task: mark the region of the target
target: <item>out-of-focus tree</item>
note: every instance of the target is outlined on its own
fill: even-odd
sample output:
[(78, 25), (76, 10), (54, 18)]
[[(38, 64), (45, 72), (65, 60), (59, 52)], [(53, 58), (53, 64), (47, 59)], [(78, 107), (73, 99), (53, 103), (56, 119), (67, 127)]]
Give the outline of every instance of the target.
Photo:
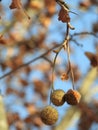
[[(88, 0), (82, 1), (82, 0), (74, 2), (73, 0), (69, 3), (65, 2), (62, 0), (10, 0), (6, 1), (2, 0), (0, 2), (0, 88), (1, 92), (0, 99), (0, 130), (10, 130), (14, 129), (19, 130), (47, 129), (54, 130), (68, 130), (72, 128), (80, 130), (94, 130), (95, 123), (98, 124), (98, 96), (96, 94), (98, 91), (98, 18), (98, 0)], [(41, 120), (40, 115), (40, 111), (44, 106), (49, 105), (50, 101), (50, 96), (53, 80), (55, 88), (64, 89), (64, 91), (71, 89), (77, 89), (81, 95), (81, 99), (79, 104), (74, 106), (70, 106), (67, 104), (65, 104), (61, 107), (55, 107), (60, 111), (59, 116), (59, 120), (56, 125), (47, 127), (44, 124)], [(66, 109), (66, 106), (68, 109), (63, 112), (63, 116), (60, 116), (62, 110)], [(75, 5), (75, 11), (72, 11)], [(67, 3), (70, 7), (70, 8), (65, 4)], [(80, 59), (75, 57), (80, 56)], [(74, 126), (75, 120), (77, 122)], [(91, 41), (89, 40), (91, 37)], [(98, 125), (96, 126), (98, 129)]]

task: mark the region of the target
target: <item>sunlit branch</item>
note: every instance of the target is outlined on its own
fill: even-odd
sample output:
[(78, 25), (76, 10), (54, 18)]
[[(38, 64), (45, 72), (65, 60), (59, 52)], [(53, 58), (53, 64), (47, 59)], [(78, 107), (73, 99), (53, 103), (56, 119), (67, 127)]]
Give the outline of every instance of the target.
[(91, 35), (97, 38), (98, 38), (98, 35), (96, 33), (92, 32), (81, 32), (77, 33), (73, 33), (75, 34), (70, 35), (70, 39), (71, 39), (76, 36), (85, 35)]
[[(15, 69), (10, 71), (5, 74), (1, 76), (0, 75), (0, 79), (2, 79), (10, 75), (20, 69), (24, 67), (25, 67), (33, 62), (34, 62), (39, 59), (44, 57), (46, 55), (51, 51), (57, 47), (61, 46), (59, 45), (57, 45), (53, 47), (45, 52), (39, 56), (35, 58), (30, 61), (19, 66)], [(71, 37), (69, 39), (70, 41), (73, 40), (73, 37), (81, 35), (92, 35), (97, 38), (98, 38), (98, 35), (94, 34), (96, 33), (90, 32), (78, 32), (80, 33), (75, 33), (69, 36)]]
[(0, 79), (2, 79), (10, 75), (20, 69), (24, 67), (25, 67), (33, 62), (37, 61), (37, 60), (42, 58), (46, 55), (51, 51), (60, 45), (57, 45), (53, 47), (45, 52), (39, 56), (31, 60), (30, 61), (19, 66), (15, 69), (10, 71), (7, 73), (1, 76), (0, 75)]

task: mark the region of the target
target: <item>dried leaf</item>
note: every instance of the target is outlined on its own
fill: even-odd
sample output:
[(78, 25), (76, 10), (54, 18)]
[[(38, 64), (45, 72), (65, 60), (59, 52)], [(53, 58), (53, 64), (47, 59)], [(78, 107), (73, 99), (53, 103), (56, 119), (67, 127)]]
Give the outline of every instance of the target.
[(43, 8), (43, 2), (37, 1), (30, 1), (30, 8), (37, 10), (39, 10)]
[(4, 45), (7, 44), (6, 39), (3, 38), (3, 35), (0, 35), (0, 44)]
[(24, 98), (25, 96), (25, 92), (19, 92), (19, 95), (17, 95), (21, 98)]
[(95, 54), (90, 52), (85, 52), (85, 54), (90, 61), (90, 62), (93, 67), (97, 67), (98, 65), (98, 55)]
[(16, 121), (20, 120), (20, 117), (18, 113), (12, 113), (8, 112), (7, 115), (7, 120), (9, 125), (10, 125)]
[(28, 85), (28, 82), (26, 80), (22, 79), (19, 80), (22, 85), (23, 87), (24, 85), (24, 87)]
[(6, 67), (6, 63), (0, 63), (1, 67), (3, 71), (5, 70), (7, 66)]
[(31, 115), (27, 117), (24, 119), (24, 122), (28, 124), (30, 123), (33, 123), (33, 119)]
[(10, 6), (8, 7), (11, 9), (16, 9), (14, 8), (21, 9), (22, 9), (25, 14), (28, 18), (29, 20), (30, 18), (31, 17), (27, 14), (22, 5), (21, 0), (12, 0), (12, 2)]
[(79, 8), (83, 10), (88, 10), (90, 8), (91, 4), (91, 2), (89, 1), (84, 1), (79, 3)]
[(22, 5), (21, 0), (12, 0), (12, 2), (10, 6), (9, 5), (10, 9), (16, 9), (14, 8), (21, 9), (22, 7)]
[(69, 77), (67, 73), (63, 73), (61, 76), (61, 80), (64, 80), (62, 81), (67, 80), (69, 79)]
[(98, 33), (98, 22), (97, 22), (93, 24), (93, 31), (96, 33)]
[(53, 0), (54, 1), (46, 0), (45, 1), (45, 7), (48, 11), (48, 13), (51, 17), (56, 11), (55, 8), (56, 2)]
[(98, 0), (90, 0), (91, 4), (98, 6)]
[(18, 91), (10, 87), (7, 87), (6, 92), (6, 94), (18, 94)]
[(74, 78), (74, 82), (76, 82), (80, 79), (81, 75), (81, 73), (78, 67), (76, 66), (74, 66), (73, 69)]
[(25, 126), (24, 127), (24, 123), (23, 120), (19, 120), (15, 122), (15, 124), (16, 130), (23, 130)]
[(34, 90), (35, 92), (40, 94), (42, 98), (42, 99), (46, 100), (47, 98), (48, 84), (43, 82), (40, 80), (35, 80), (33, 81), (34, 85)]
[(64, 23), (66, 23), (70, 22), (70, 18), (68, 12), (69, 11), (67, 11), (63, 8), (61, 8), (61, 9), (58, 16), (59, 16), (58, 20), (60, 20)]
[(40, 20), (40, 22), (43, 26), (47, 28), (49, 25), (51, 21), (50, 17), (47, 15), (42, 14), (39, 20)]
[(44, 124), (43, 123), (40, 117), (38, 116), (36, 116), (33, 120), (34, 125), (38, 127), (40, 127)]
[(36, 104), (30, 103), (25, 103), (24, 105), (26, 106), (27, 110), (31, 116), (32, 115), (33, 115), (37, 113), (38, 111), (35, 105)]

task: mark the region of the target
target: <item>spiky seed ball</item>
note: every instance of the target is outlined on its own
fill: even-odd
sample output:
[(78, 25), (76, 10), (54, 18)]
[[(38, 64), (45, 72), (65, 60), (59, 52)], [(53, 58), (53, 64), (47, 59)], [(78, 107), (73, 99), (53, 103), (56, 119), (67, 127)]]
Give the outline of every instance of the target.
[(69, 91), (65, 94), (64, 98), (67, 103), (71, 105), (77, 105), (79, 102), (81, 98), (81, 96), (79, 92), (75, 90), (69, 89), (71, 90), (67, 90)]
[(55, 124), (58, 119), (58, 112), (54, 107), (50, 106), (46, 106), (45, 109), (44, 107), (40, 114), (41, 118), (43, 123), (47, 125), (51, 125)]
[(61, 89), (56, 89), (58, 90), (54, 90), (51, 94), (50, 97), (51, 101), (55, 106), (59, 106), (63, 105), (65, 101), (64, 102), (64, 98), (65, 92)]

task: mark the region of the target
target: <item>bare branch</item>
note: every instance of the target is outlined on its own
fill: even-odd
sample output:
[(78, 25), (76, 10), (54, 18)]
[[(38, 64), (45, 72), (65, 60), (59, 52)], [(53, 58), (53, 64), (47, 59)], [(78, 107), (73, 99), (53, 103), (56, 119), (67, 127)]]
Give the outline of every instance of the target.
[[(15, 69), (10, 71), (7, 73), (1, 76), (0, 75), (0, 80), (10, 75), (20, 69), (24, 67), (25, 67), (33, 62), (34, 62), (39, 59), (44, 57), (46, 55), (51, 51), (56, 48), (60, 46), (61, 45), (57, 45), (53, 47), (48, 50), (39, 56), (35, 58), (30, 61), (19, 66)], [(71, 41), (72, 40), (74, 36), (83, 35), (92, 35), (97, 38), (98, 38), (98, 35), (94, 34), (96, 33), (90, 32), (78, 32), (80, 33), (75, 33), (71, 35), (69, 40)]]
[(15, 69), (10, 71), (7, 73), (1, 76), (0, 75), (0, 80), (10, 75), (20, 69), (24, 67), (25, 67), (33, 62), (37, 61), (38, 59), (42, 58), (46, 55), (51, 51), (57, 47), (61, 45), (57, 45), (53, 47), (48, 50), (39, 56), (31, 60), (30, 61), (19, 66)]
[(75, 36), (84, 35), (91, 35), (97, 38), (98, 38), (98, 35), (96, 33), (90, 32), (78, 32), (80, 33), (75, 33), (70, 36), (70, 40), (71, 39)]

